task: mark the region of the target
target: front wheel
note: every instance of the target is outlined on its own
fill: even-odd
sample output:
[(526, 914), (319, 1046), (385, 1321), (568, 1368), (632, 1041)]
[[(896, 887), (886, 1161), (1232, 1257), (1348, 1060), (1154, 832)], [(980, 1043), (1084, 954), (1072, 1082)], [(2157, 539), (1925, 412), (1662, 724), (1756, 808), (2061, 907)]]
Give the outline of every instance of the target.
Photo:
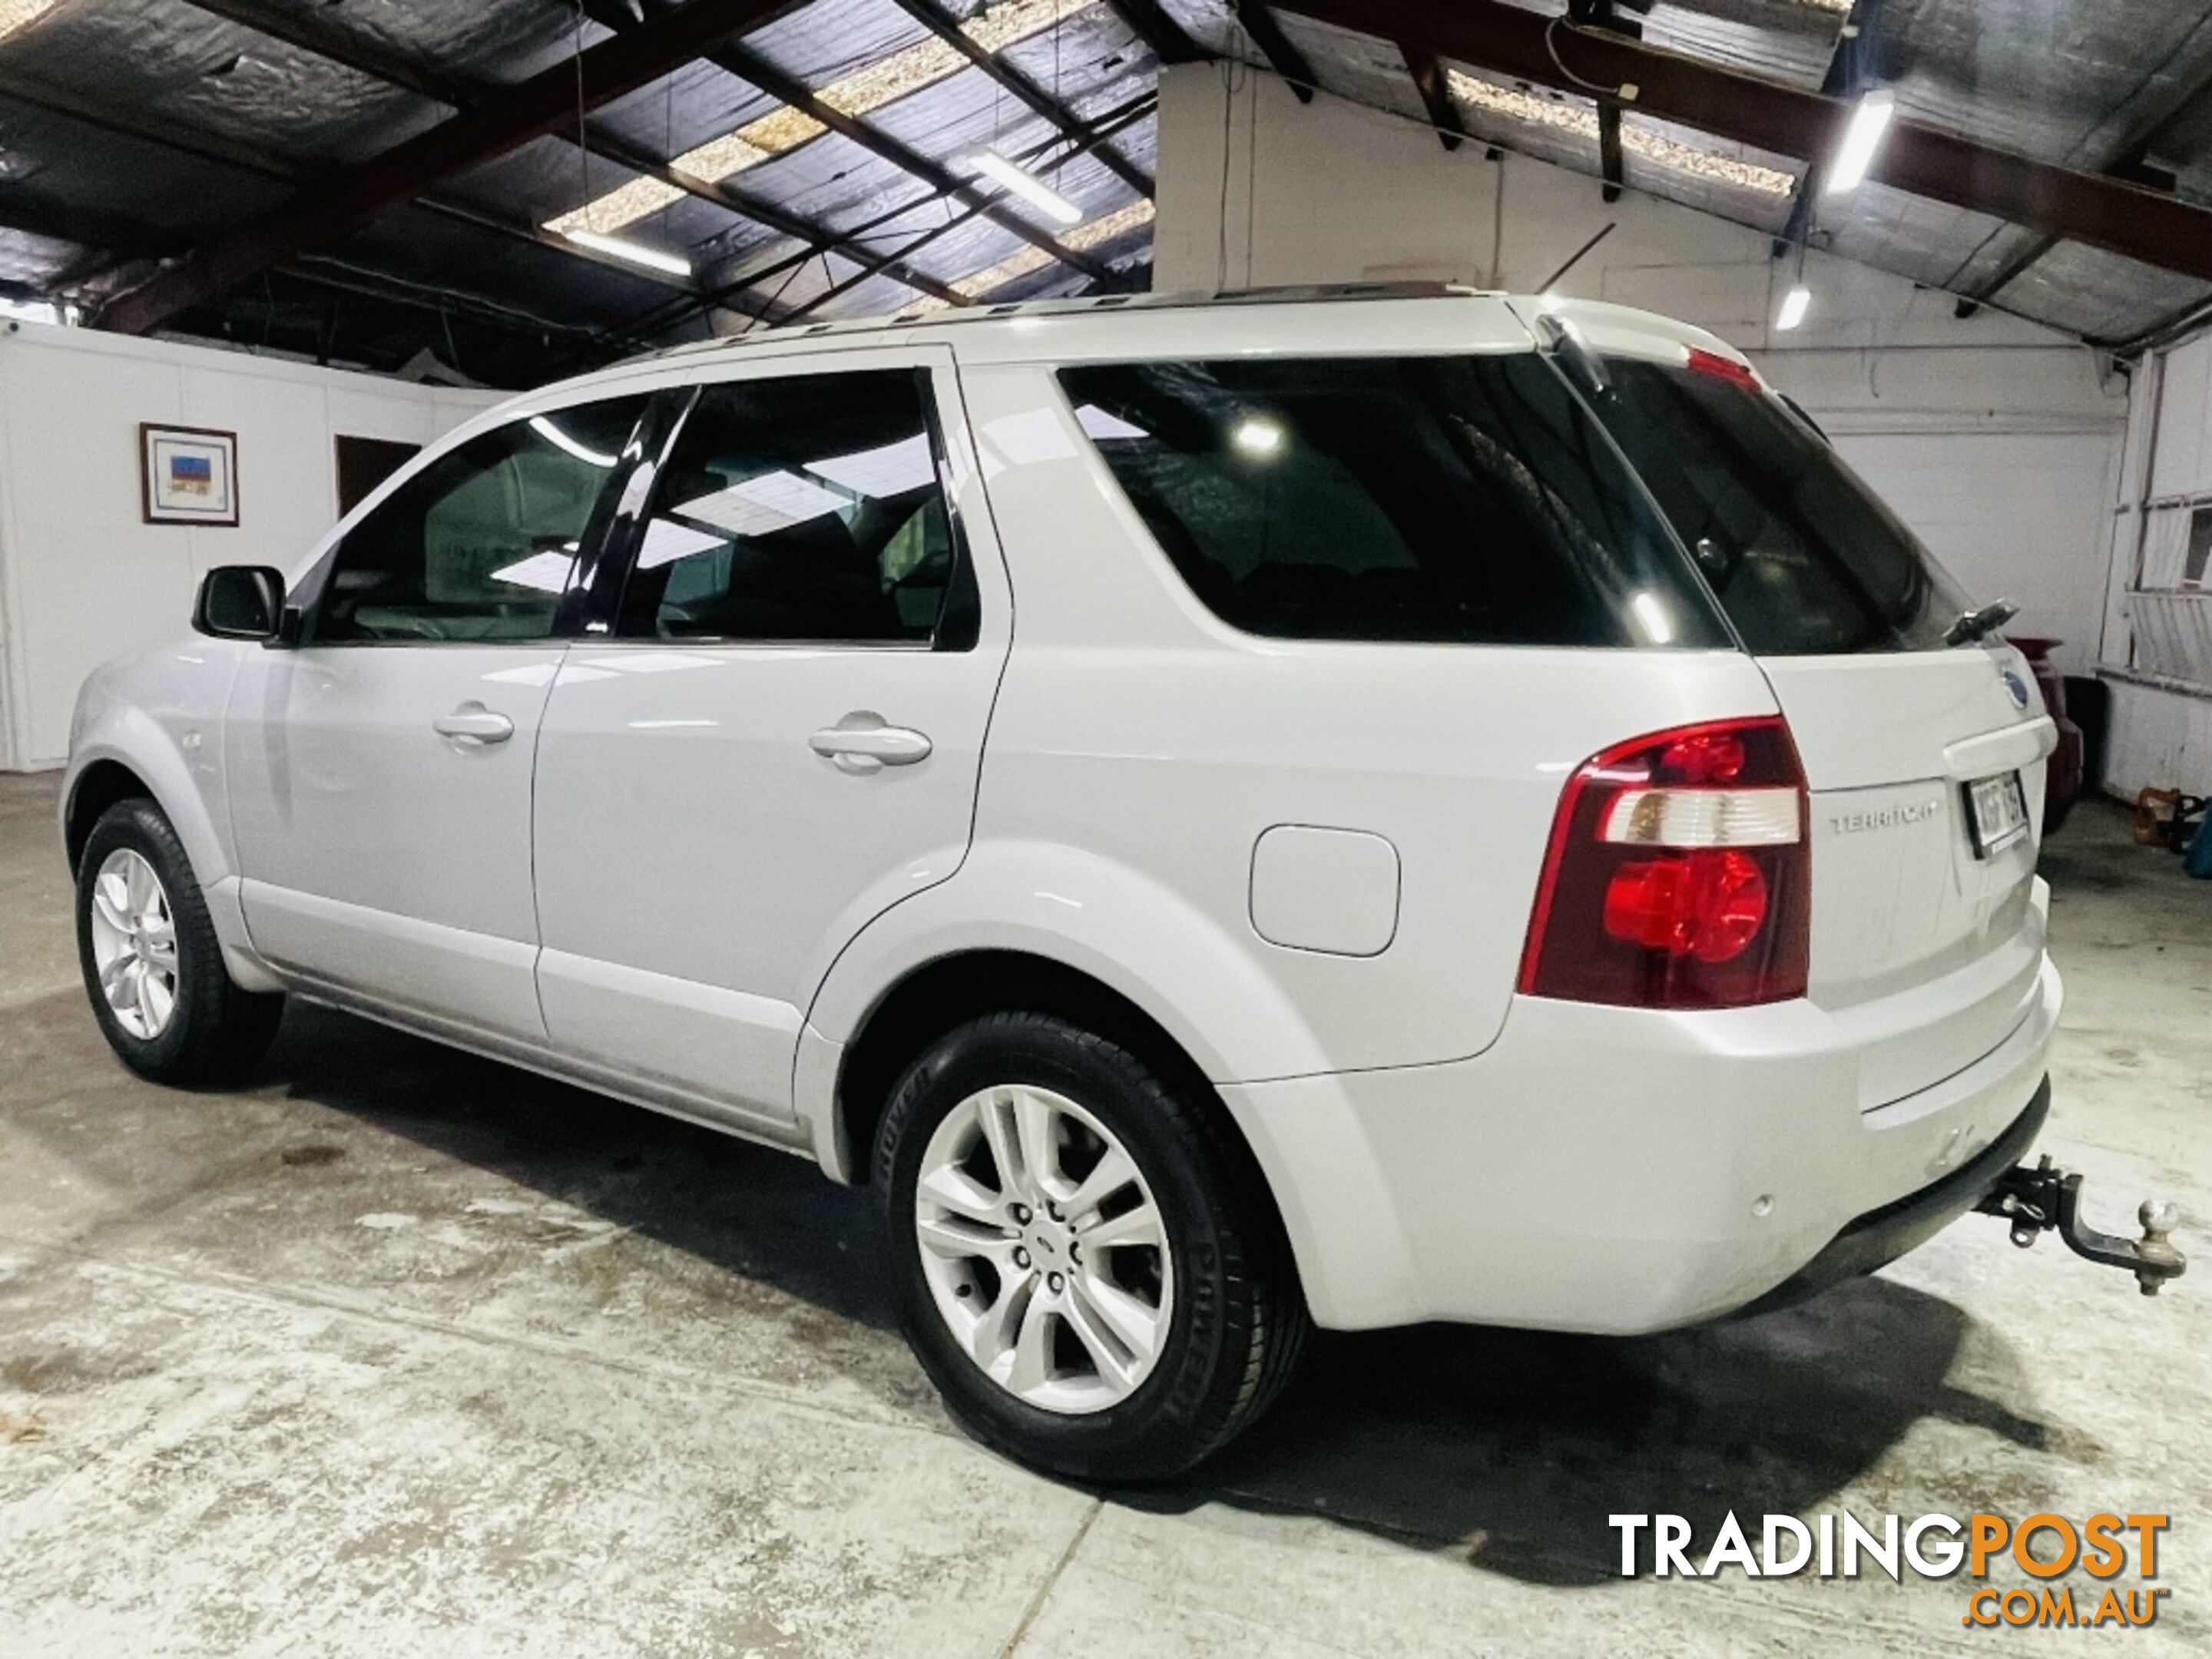
[(976, 1020), (943, 1036), (907, 1072), (887, 1108), (876, 1148), (908, 1339), (957, 1416), (979, 1438), (1013, 1458), (1064, 1477), (1120, 1481), (1167, 1479), (1192, 1467), (1256, 1420), (1289, 1377), (1308, 1322), (1274, 1213), (1255, 1172), (1215, 1112), (1119, 1045), (1048, 1015), (1006, 1012)]
[(77, 917), (81, 967), (96, 1018), (111, 1047), (130, 1068), (159, 1083), (189, 1085), (226, 1079), (244, 1072), (265, 1052), (275, 1036), (284, 1004), (282, 995), (247, 992), (231, 980), (203, 896), (176, 832), (156, 805), (147, 799), (131, 799), (110, 807), (94, 825), (83, 850), (78, 872)]

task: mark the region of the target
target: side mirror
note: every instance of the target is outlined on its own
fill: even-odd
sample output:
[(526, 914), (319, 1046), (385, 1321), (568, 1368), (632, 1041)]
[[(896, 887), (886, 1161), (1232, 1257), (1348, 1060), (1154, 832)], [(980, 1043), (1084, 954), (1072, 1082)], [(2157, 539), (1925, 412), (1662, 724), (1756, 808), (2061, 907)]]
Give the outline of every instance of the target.
[(200, 583), (191, 623), (198, 632), (212, 637), (268, 642), (278, 640), (284, 618), (284, 579), (280, 572), (268, 567), (227, 566), (211, 569)]

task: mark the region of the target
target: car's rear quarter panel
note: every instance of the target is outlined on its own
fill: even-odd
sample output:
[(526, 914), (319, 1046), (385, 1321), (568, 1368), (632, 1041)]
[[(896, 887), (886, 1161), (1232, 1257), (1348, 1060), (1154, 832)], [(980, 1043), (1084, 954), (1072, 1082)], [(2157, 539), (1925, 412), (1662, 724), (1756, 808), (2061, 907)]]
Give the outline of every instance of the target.
[[(1175, 930), (1201, 925), (1279, 991), (1303, 1030), (1254, 1031), (1235, 1007), (1179, 1010), (1192, 1024), (1237, 1034), (1235, 1049), (1212, 1057), (1224, 1079), (1432, 1063), (1475, 1054), (1494, 1040), (1507, 1012), (1555, 806), (1568, 774), (1589, 755), (1624, 738), (1698, 720), (1773, 712), (1765, 682), (1741, 653), (1384, 645), (1260, 640), (1220, 624), (1190, 594), (1091, 450), (1045, 366), (1000, 363), (963, 368), (963, 383), (1015, 593), (1015, 641), (988, 740), (972, 861), (988, 866), (995, 844), (1071, 848), (1141, 878), (1135, 889), (1167, 896), (1150, 949), (1172, 955), (1192, 948)], [(1358, 957), (1270, 945), (1254, 930), (1249, 903), (1254, 844), (1274, 825), (1322, 825), (1382, 836), (1396, 848), (1401, 874), (1395, 934), (1380, 954)], [(1065, 926), (1080, 931), (1085, 894), (1068, 892)]]

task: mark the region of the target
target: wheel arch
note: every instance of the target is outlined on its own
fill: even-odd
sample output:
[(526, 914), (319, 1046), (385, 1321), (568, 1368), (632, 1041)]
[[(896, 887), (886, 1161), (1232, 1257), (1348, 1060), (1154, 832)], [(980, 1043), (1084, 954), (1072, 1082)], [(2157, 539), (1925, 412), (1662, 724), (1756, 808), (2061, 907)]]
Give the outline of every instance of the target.
[(84, 849), (96, 823), (111, 807), (124, 800), (142, 797), (161, 803), (155, 791), (131, 765), (110, 757), (90, 762), (75, 778), (66, 798), (64, 812), (64, 842), (68, 862), (72, 876), (79, 872)]
[(865, 1181), (878, 1127), (891, 1091), (909, 1064), (931, 1042), (968, 1020), (994, 1012), (1020, 1011), (1055, 1016), (1121, 1044), (1185, 1092), (1227, 1114), (1204, 1070), (1163, 1024), (1128, 996), (1093, 975), (1056, 958), (1022, 949), (976, 948), (942, 956), (918, 965), (889, 987), (869, 1010), (839, 1056), (834, 1099), (848, 1176)]

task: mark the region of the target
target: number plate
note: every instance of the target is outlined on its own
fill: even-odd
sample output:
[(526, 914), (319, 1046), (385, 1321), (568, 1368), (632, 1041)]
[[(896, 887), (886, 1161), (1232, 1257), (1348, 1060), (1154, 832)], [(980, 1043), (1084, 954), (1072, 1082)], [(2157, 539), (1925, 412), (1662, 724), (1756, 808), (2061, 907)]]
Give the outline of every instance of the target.
[(1985, 860), (2027, 836), (2029, 828), (2024, 791), (2017, 771), (1966, 785), (1970, 825), (1976, 857)]

